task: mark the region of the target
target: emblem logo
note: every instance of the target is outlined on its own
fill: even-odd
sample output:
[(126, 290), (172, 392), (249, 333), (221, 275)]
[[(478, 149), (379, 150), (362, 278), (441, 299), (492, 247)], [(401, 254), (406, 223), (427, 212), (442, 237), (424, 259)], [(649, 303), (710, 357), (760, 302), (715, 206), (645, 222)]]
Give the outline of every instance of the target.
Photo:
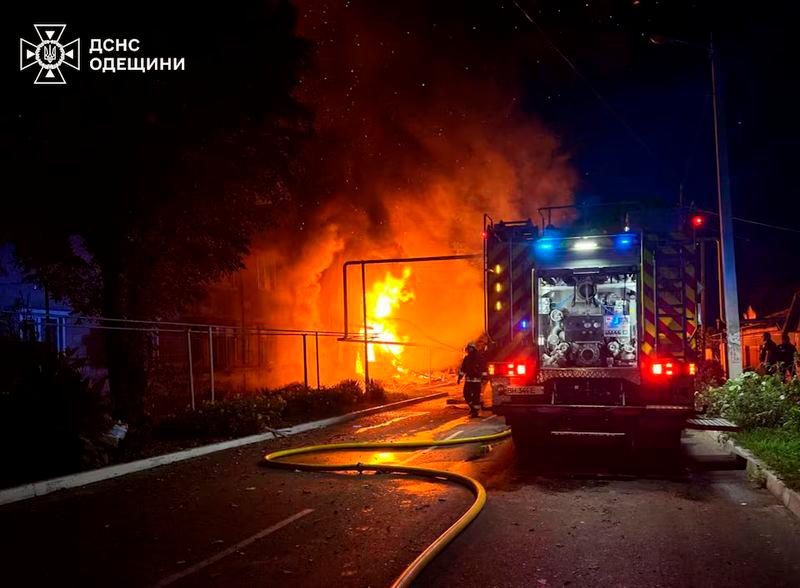
[(24, 39), (20, 38), (20, 71), (36, 65), (40, 69), (33, 84), (39, 85), (63, 85), (67, 83), (61, 71), (63, 65), (80, 71), (80, 40), (76, 39), (65, 44), (60, 41), (66, 27), (66, 24), (35, 24), (34, 27), (39, 39), (37, 43), (33, 43)]

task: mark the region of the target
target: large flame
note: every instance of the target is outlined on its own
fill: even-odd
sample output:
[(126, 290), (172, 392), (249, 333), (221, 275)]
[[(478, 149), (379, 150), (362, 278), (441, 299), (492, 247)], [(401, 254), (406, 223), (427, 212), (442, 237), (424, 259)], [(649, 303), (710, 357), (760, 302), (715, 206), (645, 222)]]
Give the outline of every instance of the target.
[[(316, 49), (296, 95), (313, 113), (313, 134), (298, 153), (295, 180), (273, 227), (255, 240), (240, 281), (223, 281), (208, 302), (208, 314), (234, 324), (247, 323), (289, 329), (302, 328), (329, 334), (308, 340), (306, 357), (300, 336), (266, 336), (242, 350), (258, 367), (247, 372), (246, 386), (276, 386), (315, 375), (317, 355), (322, 385), (353, 377), (355, 363), (361, 375), (368, 364), (371, 377), (389, 379), (407, 369), (404, 381), (423, 380), (432, 373), (449, 371), (461, 358), (464, 344), (482, 334), (484, 320), (482, 263), (478, 260), (413, 264), (410, 280), (400, 265), (367, 276), (369, 352), (359, 343), (341, 343), (337, 334), (346, 330), (351, 339), (357, 339), (362, 320), (360, 277), (354, 271), (348, 283), (348, 308), (344, 309), (342, 267), (345, 261), (480, 253), (484, 212), (499, 220), (536, 218), (540, 206), (569, 203), (578, 178), (559, 139), (529, 112), (536, 106), (528, 87), (521, 88), (519, 71), (528, 66), (530, 31), (520, 30), (498, 35), (496, 30), (462, 26), (472, 3), (457, 12), (423, 0), (396, 2), (298, 0), (298, 33), (314, 42)], [(232, 387), (245, 381), (233, 368), (229, 372)], [(215, 377), (222, 380), (226, 370), (218, 370)], [(433, 9), (437, 26), (429, 26)], [(405, 295), (412, 284), (414, 300)], [(343, 330), (345, 311), (350, 324)]]
[[(414, 293), (408, 286), (408, 281), (411, 275), (410, 267), (404, 267), (399, 278), (388, 271), (383, 280), (375, 282), (367, 293), (366, 299), (367, 309), (367, 339), (375, 342), (367, 344), (367, 361), (371, 363), (386, 362), (391, 365), (397, 375), (408, 371), (402, 366), (401, 359), (404, 349), (403, 343), (408, 341), (408, 337), (399, 333), (392, 319), (393, 312), (403, 303), (414, 299)], [(363, 376), (364, 371), (363, 360), (359, 351), (356, 358), (355, 371)], [(366, 334), (363, 325), (359, 333), (362, 337)]]

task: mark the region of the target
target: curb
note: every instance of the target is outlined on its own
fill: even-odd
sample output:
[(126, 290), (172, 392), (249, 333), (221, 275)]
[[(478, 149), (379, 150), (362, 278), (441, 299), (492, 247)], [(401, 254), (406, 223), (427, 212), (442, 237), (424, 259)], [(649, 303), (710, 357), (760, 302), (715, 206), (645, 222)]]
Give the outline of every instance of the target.
[(704, 433), (717, 443), (746, 461), (746, 474), (762, 477), (766, 480), (766, 487), (795, 517), (800, 518), (800, 493), (787, 487), (783, 481), (762, 461), (750, 452), (722, 434), (711, 431), (704, 431)]
[[(273, 439), (277, 436), (271, 432), (267, 432), (138, 460), (42, 481), (29, 483), (14, 487), (0, 490), (0, 506), (42, 496), (60, 490), (79, 487), (141, 471), (229, 449)], [(374, 414), (447, 396), (448, 392), (438, 392), (424, 396), (412, 398), (315, 421), (303, 423), (277, 431), (282, 436), (290, 436), (346, 422)]]

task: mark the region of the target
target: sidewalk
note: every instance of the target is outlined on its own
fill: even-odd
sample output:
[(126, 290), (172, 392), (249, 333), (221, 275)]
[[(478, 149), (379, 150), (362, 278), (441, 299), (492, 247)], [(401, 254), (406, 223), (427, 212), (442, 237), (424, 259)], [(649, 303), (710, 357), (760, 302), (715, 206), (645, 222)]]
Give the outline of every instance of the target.
[(48, 494), (60, 490), (79, 487), (105, 480), (225, 450), (285, 436), (291, 436), (337, 424), (374, 414), (448, 396), (448, 391), (439, 391), (424, 395), (315, 421), (300, 424), (287, 428), (277, 430), (277, 434), (269, 432), (196, 447), (175, 452), (134, 461), (82, 472), (47, 480), (29, 483), (18, 486), (0, 490), (0, 505), (8, 504)]

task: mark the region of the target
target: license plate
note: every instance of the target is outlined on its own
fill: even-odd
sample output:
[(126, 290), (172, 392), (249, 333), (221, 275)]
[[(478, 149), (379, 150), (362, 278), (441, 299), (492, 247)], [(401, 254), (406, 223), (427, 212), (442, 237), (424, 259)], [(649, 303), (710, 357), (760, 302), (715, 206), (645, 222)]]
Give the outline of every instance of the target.
[(508, 386), (506, 389), (506, 393), (510, 395), (518, 394), (521, 395), (540, 395), (544, 394), (544, 386)]

